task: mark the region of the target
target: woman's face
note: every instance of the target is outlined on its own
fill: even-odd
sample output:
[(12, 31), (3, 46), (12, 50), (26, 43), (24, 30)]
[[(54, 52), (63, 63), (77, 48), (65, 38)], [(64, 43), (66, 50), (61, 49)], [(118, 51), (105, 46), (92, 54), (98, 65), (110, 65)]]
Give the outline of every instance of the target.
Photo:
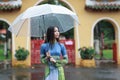
[(55, 27), (54, 30), (54, 36), (55, 38), (59, 38), (60, 33), (59, 32), (57, 27)]

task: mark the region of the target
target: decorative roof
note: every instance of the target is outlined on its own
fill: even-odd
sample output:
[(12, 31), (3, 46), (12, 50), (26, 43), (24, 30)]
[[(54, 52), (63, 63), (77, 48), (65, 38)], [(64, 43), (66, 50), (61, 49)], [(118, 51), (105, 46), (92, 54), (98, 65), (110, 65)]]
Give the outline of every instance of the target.
[(20, 9), (22, 5), (22, 1), (21, 0), (17, 0), (15, 1), (10, 1), (4, 2), (0, 2), (0, 11), (7, 11), (20, 10)]
[(120, 1), (106, 2), (100, 2), (87, 0), (86, 1), (85, 9), (91, 11), (120, 11)]

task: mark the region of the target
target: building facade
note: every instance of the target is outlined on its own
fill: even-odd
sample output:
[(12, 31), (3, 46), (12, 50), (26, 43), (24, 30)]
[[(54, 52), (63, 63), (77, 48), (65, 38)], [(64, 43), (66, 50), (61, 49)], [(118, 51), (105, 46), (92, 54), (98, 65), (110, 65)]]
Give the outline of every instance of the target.
[[(75, 65), (80, 65), (81, 58), (80, 58), (78, 49), (85, 46), (88, 47), (94, 47), (94, 40), (95, 34), (94, 30), (98, 23), (102, 21), (106, 21), (110, 23), (113, 26), (115, 33), (114, 37), (115, 35), (114, 41), (116, 42), (117, 50), (117, 64), (120, 64), (120, 37), (119, 39), (120, 33), (120, 28), (119, 30), (120, 20), (119, 16), (120, 12), (120, 1), (116, 0), (81, 0), (55, 0), (53, 1), (58, 1), (64, 3), (70, 9), (77, 14), (80, 22), (80, 23), (81, 24), (74, 27), (74, 31), (75, 49)], [(3, 8), (0, 12), (0, 21), (3, 21), (10, 25), (12, 24), (12, 23), (16, 18), (19, 15), (23, 12), (28, 8), (35, 5), (38, 5), (48, 0), (21, 0), (16, 0), (16, 3), (15, 3), (18, 7), (13, 8), (15, 9), (7, 9)], [(13, 66), (17, 64), (19, 62), (14, 58), (15, 50), (19, 47), (17, 46), (21, 46), (27, 48), (30, 52), (31, 54), (31, 37), (27, 36), (28, 37), (22, 36), (17, 36), (17, 38), (14, 34), (10, 34), (12, 35), (12, 64)], [(31, 58), (30, 54), (26, 60), (27, 61), (22, 62), (23, 65), (23, 63), (29, 66), (31, 66)], [(23, 27), (22, 32), (26, 31), (30, 31), (25, 26), (31, 26), (28, 24), (30, 24), (29, 22), (25, 22), (24, 28)], [(0, 4), (6, 3), (3, 6), (8, 3), (9, 4), (10, 4), (15, 1), (15, 0), (13, 1), (8, 1), (11, 3), (5, 2), (0, 2)]]

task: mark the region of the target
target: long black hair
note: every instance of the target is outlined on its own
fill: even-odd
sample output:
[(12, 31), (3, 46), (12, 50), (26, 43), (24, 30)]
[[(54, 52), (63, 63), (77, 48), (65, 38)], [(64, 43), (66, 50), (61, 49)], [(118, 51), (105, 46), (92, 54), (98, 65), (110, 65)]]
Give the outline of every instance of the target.
[[(50, 42), (48, 43), (53, 44), (55, 41), (54, 32), (55, 27), (56, 28), (60, 29), (56, 26), (51, 26), (49, 27), (48, 27), (46, 35), (45, 43)], [(59, 42), (59, 38), (57, 38), (56, 41)]]

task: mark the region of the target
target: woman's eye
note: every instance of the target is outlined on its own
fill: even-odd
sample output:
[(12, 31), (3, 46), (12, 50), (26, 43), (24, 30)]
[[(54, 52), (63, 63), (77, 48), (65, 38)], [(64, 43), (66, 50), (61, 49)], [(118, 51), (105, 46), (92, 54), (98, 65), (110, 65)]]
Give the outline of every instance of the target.
[(54, 32), (58, 32), (56, 29)]

